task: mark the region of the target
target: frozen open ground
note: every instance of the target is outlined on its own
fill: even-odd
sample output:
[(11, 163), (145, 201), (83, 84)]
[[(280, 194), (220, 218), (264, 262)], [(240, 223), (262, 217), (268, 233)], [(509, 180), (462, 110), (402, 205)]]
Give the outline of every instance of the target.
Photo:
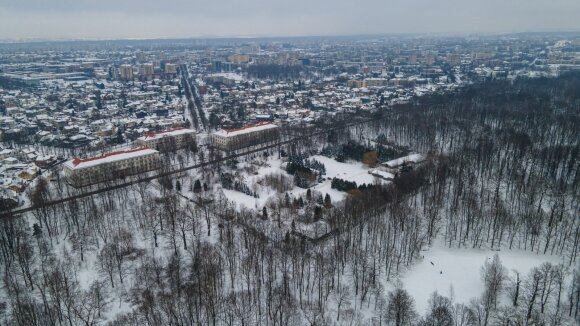
[[(311, 190), (320, 192), (324, 195), (329, 194), (333, 202), (338, 202), (344, 200), (346, 193), (331, 188), (331, 179), (336, 177), (344, 180), (356, 182), (357, 185), (368, 184), (372, 184), (376, 182), (386, 182), (375, 177), (367, 172), (371, 169), (364, 164), (359, 162), (339, 162), (331, 158), (320, 155), (310, 156), (310, 159), (314, 159), (324, 164), (326, 169), (325, 180), (311, 187)], [(250, 196), (234, 190), (223, 189), (224, 195), (239, 208), (243, 207), (250, 208), (260, 208), (265, 205), (268, 199), (276, 195), (269, 187), (263, 187), (257, 190), (259, 198), (254, 198)], [(273, 156), (267, 160), (265, 165), (258, 168), (255, 175), (244, 174), (246, 184), (252, 188), (256, 181), (268, 174), (275, 173), (287, 173), (280, 167), (283, 161)], [(287, 193), (294, 196), (304, 195), (308, 189), (295, 187)], [(250, 165), (247, 163), (242, 163), (238, 167)]]
[(480, 271), (485, 261), (492, 258), (497, 252), (503, 264), (511, 276), (516, 269), (522, 276), (527, 274), (532, 268), (540, 265), (545, 262), (560, 263), (562, 259), (558, 256), (540, 255), (527, 251), (513, 250), (496, 251), (481, 249), (460, 249), (444, 247), (440, 242), (428, 250), (423, 252), (424, 258), (411, 267), (409, 271), (402, 274), (401, 279), (405, 288), (415, 300), (417, 312), (423, 315), (427, 310), (429, 297), (435, 291), (446, 296), (450, 296), (450, 287), (453, 286), (454, 298), (456, 303), (468, 303), (470, 299), (480, 296), (483, 291), (483, 284), (481, 280)]
[(335, 177), (348, 181), (356, 182), (358, 185), (365, 184), (373, 184), (376, 178), (368, 173), (369, 169), (367, 166), (360, 162), (348, 162), (342, 163), (330, 158), (320, 155), (311, 156), (311, 159), (315, 159), (325, 165), (326, 171), (326, 177), (331, 179)]

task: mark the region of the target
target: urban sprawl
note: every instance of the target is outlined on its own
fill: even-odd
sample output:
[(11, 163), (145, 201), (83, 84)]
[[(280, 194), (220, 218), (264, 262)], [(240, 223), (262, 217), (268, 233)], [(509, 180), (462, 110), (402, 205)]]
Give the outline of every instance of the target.
[[(214, 159), (293, 138), (292, 133), (284, 132), (294, 127), (304, 127), (357, 112), (375, 112), (411, 102), (425, 94), (451, 92), (463, 85), (494, 79), (534, 78), (556, 76), (568, 71), (580, 69), (580, 38), (564, 39), (552, 35), (499, 37), (430, 38), (418, 37), (268, 41), (260, 40), (232, 40), (219, 42), (191, 40), (162, 44), (142, 42), (132, 45), (65, 44), (50, 51), (19, 48), (18, 44), (2, 47), (0, 54), (0, 188), (4, 207), (12, 208), (27, 205), (26, 193), (41, 175), (51, 182), (64, 183), (74, 188), (93, 187), (162, 170), (169, 171), (190, 162), (190, 155)], [(382, 168), (369, 171), (378, 177), (397, 172), (384, 163)]]

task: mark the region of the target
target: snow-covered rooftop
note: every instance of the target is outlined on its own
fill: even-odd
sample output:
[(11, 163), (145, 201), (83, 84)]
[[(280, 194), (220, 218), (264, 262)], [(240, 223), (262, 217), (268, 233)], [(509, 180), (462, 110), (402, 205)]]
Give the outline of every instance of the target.
[(166, 131), (149, 133), (144, 136), (137, 138), (142, 141), (155, 139), (172, 136), (176, 136), (186, 134), (194, 134), (195, 132), (194, 130), (185, 128), (179, 128), (175, 129)]
[(394, 179), (395, 176), (391, 173), (377, 169), (372, 169), (368, 171), (368, 173), (373, 175), (378, 176), (382, 178), (387, 180), (391, 180)]
[(231, 137), (243, 134), (264, 130), (278, 128), (278, 126), (269, 122), (261, 122), (255, 124), (246, 126), (238, 129), (223, 129), (216, 132), (213, 134), (225, 137)]
[(90, 167), (98, 165), (105, 163), (109, 163), (119, 161), (141, 156), (149, 155), (157, 153), (158, 151), (144, 147), (134, 149), (109, 153), (104, 155), (85, 159), (76, 158), (68, 161), (63, 164), (70, 169), (76, 170)]
[(425, 160), (424, 156), (421, 154), (412, 154), (407, 156), (399, 158), (386, 162), (383, 163), (383, 165), (391, 167), (394, 167), (402, 165), (404, 163), (417, 163), (421, 162)]

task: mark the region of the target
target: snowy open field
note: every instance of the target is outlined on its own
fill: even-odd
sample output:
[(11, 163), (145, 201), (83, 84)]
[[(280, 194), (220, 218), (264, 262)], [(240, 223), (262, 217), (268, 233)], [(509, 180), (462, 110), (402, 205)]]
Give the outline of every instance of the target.
[(423, 251), (424, 258), (411, 267), (409, 271), (402, 274), (401, 279), (405, 288), (415, 300), (417, 313), (424, 314), (427, 310), (429, 297), (435, 291), (446, 296), (450, 296), (450, 287), (453, 286), (454, 298), (457, 303), (469, 303), (470, 299), (480, 296), (483, 291), (483, 284), (481, 280), (480, 271), (486, 260), (491, 259), (497, 253), (510, 275), (514, 275), (514, 270), (520, 271), (520, 275), (525, 276), (532, 268), (540, 265), (545, 262), (550, 262), (556, 264), (562, 262), (559, 256), (539, 255), (526, 251), (514, 250), (496, 251), (480, 249), (459, 249), (445, 247), (441, 244), (436, 244), (427, 251)]
[(235, 190), (225, 189), (222, 188), (224, 195), (229, 201), (235, 203), (236, 207), (239, 208), (245, 207), (251, 209), (262, 207), (265, 202), (267, 198), (255, 198), (251, 196)]
[(358, 185), (365, 184), (373, 184), (376, 178), (368, 173), (369, 169), (367, 166), (360, 162), (348, 162), (342, 163), (335, 160), (334, 159), (319, 155), (311, 156), (311, 159), (315, 159), (325, 165), (326, 169), (326, 177), (331, 179), (335, 177), (348, 181), (355, 181)]

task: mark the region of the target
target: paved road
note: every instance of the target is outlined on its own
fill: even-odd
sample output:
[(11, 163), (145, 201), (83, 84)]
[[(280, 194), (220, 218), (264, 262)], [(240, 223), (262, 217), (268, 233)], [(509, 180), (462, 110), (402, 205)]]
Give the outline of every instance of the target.
[(188, 104), (187, 110), (189, 111), (193, 123), (198, 131), (208, 129), (208, 121), (202, 106), (201, 100), (197, 91), (196, 85), (190, 81), (190, 76), (186, 63), (181, 65), (182, 80), (182, 84), (184, 88), (186, 97)]

